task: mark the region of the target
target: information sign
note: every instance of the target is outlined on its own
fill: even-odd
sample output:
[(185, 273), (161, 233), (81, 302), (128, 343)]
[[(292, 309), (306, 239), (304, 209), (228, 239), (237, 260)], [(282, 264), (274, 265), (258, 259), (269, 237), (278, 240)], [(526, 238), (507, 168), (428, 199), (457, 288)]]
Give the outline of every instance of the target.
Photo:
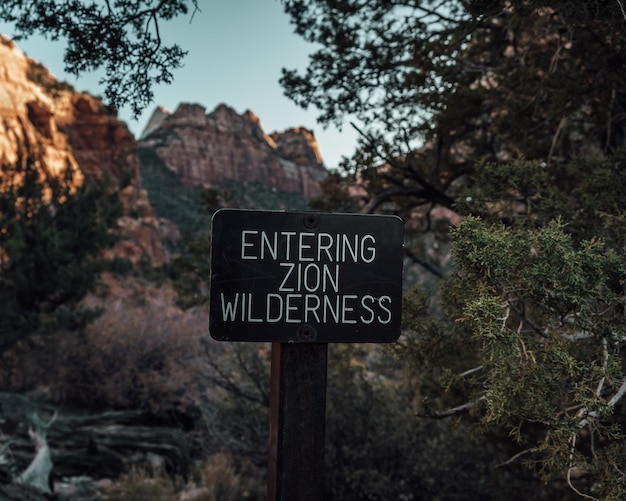
[(214, 214), (212, 221), (210, 314), (210, 335), (220, 341), (328, 342), (393, 342), (400, 336), (403, 256), (403, 222), (396, 216), (221, 209)]

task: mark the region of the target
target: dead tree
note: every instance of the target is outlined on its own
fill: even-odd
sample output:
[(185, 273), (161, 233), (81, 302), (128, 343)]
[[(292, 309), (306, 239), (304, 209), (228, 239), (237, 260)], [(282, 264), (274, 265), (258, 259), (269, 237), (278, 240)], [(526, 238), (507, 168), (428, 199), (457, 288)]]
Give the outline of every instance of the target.
[(36, 454), (32, 461), (25, 471), (21, 473), (17, 479), (18, 483), (30, 485), (40, 490), (45, 493), (51, 494), (50, 481), (50, 476), (53, 465), (51, 458), (50, 449), (47, 442), (47, 436), (48, 430), (57, 417), (56, 411), (51, 419), (45, 424), (36, 412), (31, 415), (31, 425), (29, 428), (29, 435), (34, 444), (35, 448)]

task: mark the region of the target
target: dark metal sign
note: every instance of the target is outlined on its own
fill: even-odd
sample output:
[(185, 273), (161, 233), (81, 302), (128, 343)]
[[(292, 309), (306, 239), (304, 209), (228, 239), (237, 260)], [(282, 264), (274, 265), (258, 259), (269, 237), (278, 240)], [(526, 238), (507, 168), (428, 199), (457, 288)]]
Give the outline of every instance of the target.
[(212, 221), (210, 315), (210, 334), (214, 339), (226, 341), (319, 342), (393, 342), (400, 336), (401, 315), (403, 244), (403, 220), (394, 216), (241, 210), (223, 209), (214, 214)]

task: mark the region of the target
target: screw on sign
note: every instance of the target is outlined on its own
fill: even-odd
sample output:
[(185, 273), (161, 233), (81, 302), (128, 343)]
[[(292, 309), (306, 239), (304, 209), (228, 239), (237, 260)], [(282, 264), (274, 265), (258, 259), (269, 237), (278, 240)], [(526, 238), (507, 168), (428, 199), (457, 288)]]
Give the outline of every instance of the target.
[(403, 228), (401, 219), (394, 216), (232, 210), (224, 209), (215, 213), (212, 223), (210, 333), (215, 339), (225, 341), (330, 342), (394, 342), (400, 334), (402, 284)]

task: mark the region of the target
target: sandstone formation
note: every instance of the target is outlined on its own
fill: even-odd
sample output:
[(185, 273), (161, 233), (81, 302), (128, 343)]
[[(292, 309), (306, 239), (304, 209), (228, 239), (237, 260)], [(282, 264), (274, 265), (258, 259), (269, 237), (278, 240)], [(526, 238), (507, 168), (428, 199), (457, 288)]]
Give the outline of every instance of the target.
[(291, 128), (282, 133), (274, 132), (270, 136), (275, 143), (278, 155), (289, 160), (299, 165), (321, 165), (323, 162), (316, 139), (312, 131), (304, 128)]
[(165, 256), (161, 243), (158, 223), (148, 201), (147, 194), (141, 187), (138, 160), (135, 154), (136, 141), (125, 125), (99, 100), (87, 94), (77, 92), (68, 85), (59, 82), (41, 65), (28, 57), (8, 38), (0, 35), (0, 165), (12, 165), (20, 156), (29, 155), (37, 159), (43, 176), (57, 176), (67, 166), (77, 171), (76, 181), (80, 183), (85, 179), (104, 178), (115, 190), (119, 189), (126, 214), (117, 222), (125, 239), (118, 243), (115, 253), (136, 262), (147, 260), (157, 266), (163, 264)]
[(311, 131), (300, 128), (291, 129), (283, 133), (266, 134), (258, 117), (248, 110), (241, 115), (223, 103), (207, 115), (205, 108), (196, 104), (181, 104), (173, 114), (162, 108), (156, 109), (139, 142), (139, 149), (152, 152), (188, 186), (211, 186), (226, 180), (235, 180), (261, 183), (276, 189), (299, 194), (308, 199), (321, 193), (319, 183), (327, 174), (315, 138)]
[(70, 93), (64, 93), (63, 97), (57, 99), (45, 86), (54, 80), (43, 67), (24, 55), (11, 40), (0, 35), (0, 164), (13, 164), (27, 151), (38, 157), (44, 175), (57, 175), (69, 164), (72, 168), (77, 168), (77, 163), (69, 151), (69, 144), (65, 135), (59, 131), (53, 115), (58, 102), (62, 99), (69, 99)]

